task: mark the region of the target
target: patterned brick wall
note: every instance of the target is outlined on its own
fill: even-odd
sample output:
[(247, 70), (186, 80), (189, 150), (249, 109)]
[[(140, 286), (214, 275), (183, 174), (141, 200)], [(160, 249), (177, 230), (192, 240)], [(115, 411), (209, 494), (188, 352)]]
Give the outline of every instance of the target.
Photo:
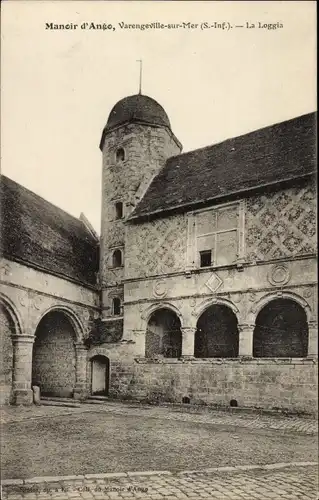
[(125, 268), (126, 278), (134, 278), (181, 271), (185, 270), (186, 260), (187, 228), (187, 222), (186, 215), (175, 216), (156, 220), (145, 224), (130, 226), (128, 228), (126, 245), (127, 249), (126, 264)]
[(249, 261), (262, 261), (285, 257), (293, 257), (298, 255), (313, 254), (316, 250), (316, 199), (315, 188), (311, 185), (301, 188), (293, 188), (266, 195), (253, 197), (246, 200), (246, 256)]
[[(316, 251), (316, 232), (315, 189), (311, 186), (300, 188), (293, 188), (266, 195), (256, 196), (246, 199), (245, 220), (245, 258), (248, 262), (261, 261), (312, 254)], [(128, 227), (126, 246), (126, 278), (138, 278), (185, 270), (186, 264), (187, 230), (187, 214), (155, 220), (150, 222)]]

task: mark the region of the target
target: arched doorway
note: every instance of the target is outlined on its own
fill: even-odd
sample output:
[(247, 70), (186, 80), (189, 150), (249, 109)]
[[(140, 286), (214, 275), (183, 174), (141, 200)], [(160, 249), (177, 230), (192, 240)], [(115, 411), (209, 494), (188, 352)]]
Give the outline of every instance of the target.
[(264, 306), (258, 314), (254, 331), (253, 346), (253, 357), (303, 357), (307, 356), (308, 340), (308, 328), (306, 312), (298, 303), (290, 299), (274, 299)]
[(0, 404), (10, 404), (12, 401), (12, 388), (13, 366), (13, 348), (11, 335), (15, 334), (15, 327), (11, 316), (3, 304), (0, 303), (0, 379)]
[(202, 313), (197, 322), (197, 329), (195, 335), (195, 347), (194, 351), (195, 357), (202, 358), (218, 357), (222, 358), (233, 357), (238, 357), (238, 352), (239, 340), (237, 322), (237, 318), (233, 311), (228, 306), (216, 304), (211, 306)]
[(182, 351), (182, 340), (181, 323), (176, 313), (168, 309), (164, 308), (155, 311), (151, 316), (148, 322), (146, 334), (145, 349), (145, 357), (152, 357), (155, 355), (161, 355), (168, 358), (175, 358), (181, 357)]
[(76, 335), (73, 326), (65, 313), (60, 311), (51, 311), (42, 318), (36, 330), (33, 350), (32, 373), (32, 383), (39, 386), (42, 395), (64, 397), (73, 397), (73, 393), (76, 380), (76, 360), (75, 347)]
[(107, 396), (109, 391), (110, 365), (109, 359), (105, 356), (99, 355), (95, 355), (91, 360), (91, 391), (92, 395), (102, 395)]

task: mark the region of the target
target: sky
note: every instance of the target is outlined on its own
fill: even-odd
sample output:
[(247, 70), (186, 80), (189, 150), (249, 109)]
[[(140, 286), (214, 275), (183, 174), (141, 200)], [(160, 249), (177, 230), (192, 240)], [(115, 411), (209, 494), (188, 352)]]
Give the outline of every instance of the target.
[[(155, 98), (166, 110), (174, 133), (182, 143), (185, 152), (313, 111), (316, 107), (316, 2), (298, 1), (200, 2), (174, 1), (21, 1), (8, 0), (2, 3), (1, 38), (1, 167), (3, 173), (76, 217), (83, 212), (96, 230), (100, 233), (101, 177), (102, 160), (98, 142), (112, 106), (121, 98), (139, 92), (139, 59), (143, 59), (142, 93)], [(120, 28), (120, 23), (155, 23), (198, 24), (198, 28), (136, 30)], [(63, 24), (78, 24), (78, 28), (66, 30), (46, 30), (46, 23)], [(202, 23), (212, 24), (225, 22), (226, 29), (201, 29)], [(91, 23), (111, 25), (116, 29), (86, 29)], [(259, 28), (259, 24), (279, 24), (280, 29)], [(85, 29), (81, 29), (82, 23), (88, 23)]]

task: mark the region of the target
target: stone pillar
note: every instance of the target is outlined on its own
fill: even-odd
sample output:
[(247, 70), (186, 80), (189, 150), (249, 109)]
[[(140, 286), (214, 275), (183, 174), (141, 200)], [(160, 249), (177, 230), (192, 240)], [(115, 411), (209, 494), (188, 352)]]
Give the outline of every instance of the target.
[(253, 357), (253, 341), (254, 325), (248, 324), (240, 324), (242, 325), (238, 325), (239, 337), (239, 356), (248, 357)]
[(31, 388), (32, 378), (32, 355), (33, 345), (35, 338), (33, 335), (12, 335), (13, 349), (13, 403), (19, 405), (31, 405), (33, 402), (33, 392)]
[(313, 358), (318, 356), (318, 327), (316, 322), (314, 321), (310, 321), (308, 325), (308, 349), (307, 356)]
[(74, 391), (74, 399), (80, 400), (84, 399), (88, 396), (87, 379), (87, 350), (86, 346), (81, 343), (75, 343), (76, 357), (76, 383)]
[(196, 328), (192, 327), (184, 327), (186, 328), (181, 328), (182, 334), (182, 357), (190, 357), (190, 358), (194, 357), (195, 337)]

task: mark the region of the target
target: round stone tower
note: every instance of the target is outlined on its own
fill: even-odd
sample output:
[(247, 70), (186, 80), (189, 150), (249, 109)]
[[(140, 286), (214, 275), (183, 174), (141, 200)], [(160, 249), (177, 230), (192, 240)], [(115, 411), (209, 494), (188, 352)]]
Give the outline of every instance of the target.
[(108, 323), (107, 328), (116, 339), (122, 334), (121, 329), (123, 324), (124, 308), (123, 300), (124, 294), (123, 280), (125, 276), (125, 263), (126, 251), (130, 250), (125, 248), (125, 222), (143, 196), (154, 177), (164, 165), (167, 159), (181, 152), (182, 146), (172, 132), (169, 119), (164, 109), (153, 99), (147, 96), (139, 94), (127, 97), (119, 101), (112, 109), (102, 134), (100, 146), (103, 156), (102, 191), (101, 239), (100, 248), (100, 280), (102, 291), (102, 320)]

